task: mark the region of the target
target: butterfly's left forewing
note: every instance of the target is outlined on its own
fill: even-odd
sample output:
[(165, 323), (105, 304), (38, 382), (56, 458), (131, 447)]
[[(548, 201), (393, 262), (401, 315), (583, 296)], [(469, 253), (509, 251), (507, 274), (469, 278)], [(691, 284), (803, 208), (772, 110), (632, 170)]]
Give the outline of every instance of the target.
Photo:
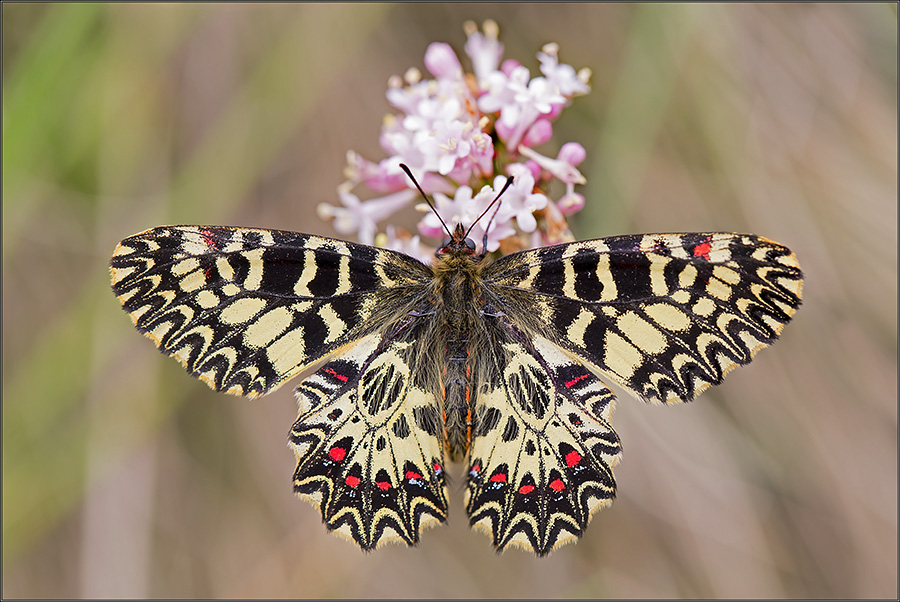
[(403, 313), (431, 279), (426, 265), (400, 253), (337, 240), (283, 231), (246, 228), (188, 226), (169, 226), (151, 229), (123, 240), (117, 247), (111, 262), (112, 289), (140, 331), (153, 340), (161, 351), (178, 359), (190, 373), (219, 391), (252, 397), (270, 392), (310, 364), (371, 331), (377, 331)]

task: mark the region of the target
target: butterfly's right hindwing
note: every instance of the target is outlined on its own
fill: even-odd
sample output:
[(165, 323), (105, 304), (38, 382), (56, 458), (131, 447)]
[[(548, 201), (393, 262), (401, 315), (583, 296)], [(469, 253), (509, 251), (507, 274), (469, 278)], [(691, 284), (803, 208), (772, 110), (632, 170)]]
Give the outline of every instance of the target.
[(582, 535), (593, 513), (611, 503), (615, 495), (613, 468), (619, 459), (621, 451), (618, 437), (609, 423), (614, 397), (611, 391), (584, 366), (571, 360), (563, 350), (541, 337), (528, 341), (520, 340), (513, 329), (508, 329), (494, 357), (494, 376), (480, 387), (477, 396), (478, 408), (470, 458), (466, 504), (471, 524), (490, 535), (498, 551), (511, 546), (529, 549), (542, 556)]
[(274, 230), (223, 227), (175, 226), (150, 229), (120, 242), (111, 261), (112, 288), (138, 329), (155, 342), (161, 351), (178, 359), (191, 374), (203, 380), (216, 390), (254, 397), (271, 391), (311, 363), (370, 332), (378, 331), (414, 300), (432, 276), (428, 267), (413, 258), (394, 252), (338, 240)]

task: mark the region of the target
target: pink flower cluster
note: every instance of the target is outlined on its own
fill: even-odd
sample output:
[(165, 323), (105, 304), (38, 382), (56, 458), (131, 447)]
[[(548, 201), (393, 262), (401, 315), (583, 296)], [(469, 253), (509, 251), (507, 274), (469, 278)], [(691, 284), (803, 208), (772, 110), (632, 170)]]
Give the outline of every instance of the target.
[[(503, 244), (505, 252), (564, 241), (569, 236), (564, 217), (582, 209), (585, 200), (573, 187), (586, 181), (576, 166), (585, 159), (585, 149), (574, 141), (563, 145), (554, 159), (533, 150), (552, 138), (552, 123), (574, 96), (590, 92), (588, 68), (577, 72), (571, 66), (558, 63), (558, 45), (547, 43), (537, 55), (542, 75), (532, 78), (528, 68), (511, 59), (502, 60), (503, 46), (498, 39), (499, 28), (493, 21), (485, 21), (482, 34), (473, 22), (467, 22), (465, 51), (471, 61), (473, 73), (465, 72), (455, 51), (446, 43), (432, 43), (425, 52), (424, 65), (435, 79), (426, 79), (414, 68), (390, 79), (386, 98), (399, 113), (385, 117), (379, 143), (390, 156), (376, 164), (349, 150), (345, 182), (337, 189), (342, 206), (321, 203), (317, 212), (324, 219), (334, 219), (334, 228), (343, 234), (355, 234), (360, 242), (392, 248), (427, 260), (435, 250), (421, 243), (419, 235), (439, 240), (446, 236), (436, 215), (422, 203), (415, 206), (425, 213), (418, 224), (419, 236), (412, 236), (389, 224), (384, 233), (378, 233), (378, 224), (420, 197), (399, 164), (406, 163), (426, 193), (432, 194), (437, 211), (451, 228), (458, 222), (469, 228), (512, 175), (515, 181), (504, 195), (488, 232), (486, 252), (495, 252)], [(554, 178), (565, 184), (565, 193), (554, 202), (544, 192)], [(488, 223), (487, 217), (476, 223), (469, 236), (480, 246)], [(362, 201), (352, 192), (360, 183), (381, 196)]]

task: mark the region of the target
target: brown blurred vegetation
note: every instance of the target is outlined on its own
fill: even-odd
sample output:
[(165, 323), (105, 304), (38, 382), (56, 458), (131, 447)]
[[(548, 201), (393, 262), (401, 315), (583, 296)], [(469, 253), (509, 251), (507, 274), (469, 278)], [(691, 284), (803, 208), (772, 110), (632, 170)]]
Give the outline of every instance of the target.
[[(3, 597), (897, 597), (897, 8), (887, 4), (439, 4), (355, 5), (3, 4)], [(271, 227), (335, 235), (315, 214), (316, 203), (335, 200), (347, 148), (376, 160), (384, 156), (377, 144), (387, 78), (418, 66), (430, 41), (447, 41), (462, 53), (464, 20), (496, 19), (507, 53), (536, 72), (539, 46), (556, 40), (564, 62), (593, 69), (593, 91), (564, 112), (546, 154), (572, 139), (586, 146), (587, 208), (572, 224), (579, 238), (634, 232), (724, 230), (755, 232), (791, 246), (807, 273), (804, 305), (780, 342), (691, 405), (664, 409), (621, 398), (614, 422), (625, 446), (617, 503), (596, 516), (582, 541), (540, 560), (518, 551), (494, 555), (486, 538), (467, 529), (458, 479), (449, 525), (427, 532), (417, 549), (390, 547), (368, 555), (325, 531), (315, 510), (291, 495), (293, 460), (285, 438), (297, 411), (289, 387), (256, 402), (214, 394), (135, 332), (108, 287), (107, 261), (118, 239), (158, 224), (195, 223)]]

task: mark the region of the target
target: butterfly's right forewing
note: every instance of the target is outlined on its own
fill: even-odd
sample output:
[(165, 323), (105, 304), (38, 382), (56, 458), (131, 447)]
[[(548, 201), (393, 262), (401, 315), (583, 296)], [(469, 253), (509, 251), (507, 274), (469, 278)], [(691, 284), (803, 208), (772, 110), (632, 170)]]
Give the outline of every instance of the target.
[(644, 400), (670, 402), (691, 400), (708, 386), (719, 384), (730, 369), (748, 363), (759, 350), (773, 343), (801, 303), (803, 277), (794, 253), (782, 245), (755, 235), (730, 233), (626, 235), (546, 247), (505, 256), (484, 270), (485, 288), (494, 306), (514, 323), (542, 333), (579, 360), (601, 372)]

